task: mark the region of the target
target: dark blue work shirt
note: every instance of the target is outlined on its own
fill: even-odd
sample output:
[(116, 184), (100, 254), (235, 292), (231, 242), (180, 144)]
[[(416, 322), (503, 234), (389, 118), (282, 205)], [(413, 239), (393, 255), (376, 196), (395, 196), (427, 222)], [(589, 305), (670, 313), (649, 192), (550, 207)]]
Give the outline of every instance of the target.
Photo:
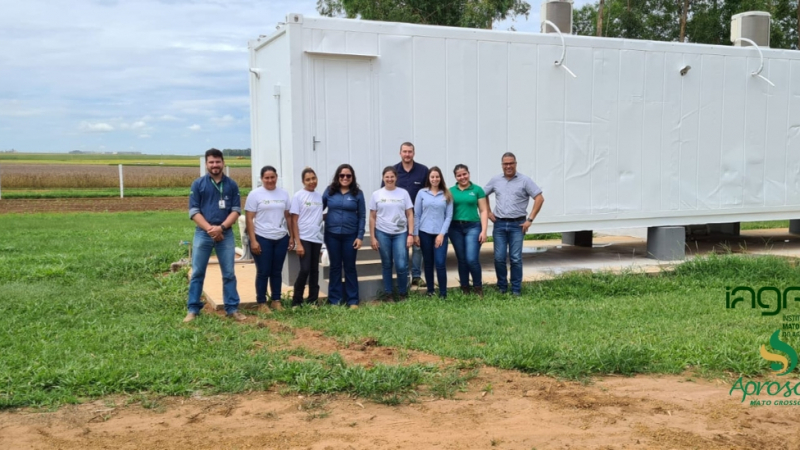
[[(402, 161), (394, 166), (394, 167), (397, 172), (397, 177), (396, 186), (407, 190), (413, 204), (416, 200), (417, 193), (425, 186), (428, 171), (428, 167), (415, 161), (410, 172), (404, 169)], [(382, 182), (380, 187), (384, 187), (384, 183)]]
[(365, 232), (366, 216), (366, 208), (363, 192), (359, 191), (357, 195), (352, 195), (349, 191), (343, 195), (339, 190), (331, 196), (329, 187), (323, 195), (322, 199), (323, 205), (323, 209), (327, 207), (327, 213), (325, 223), (325, 231), (337, 234), (350, 234), (357, 233), (357, 238), (362, 240)]
[[(239, 188), (235, 181), (223, 174), (222, 178), (219, 185), (216, 184), (208, 174), (195, 180), (192, 184), (189, 199), (189, 217), (191, 218), (196, 214), (200, 213), (210, 225), (221, 225), (233, 210), (241, 215), (241, 204)], [(223, 198), (225, 201), (225, 208), (221, 209), (218, 202)], [(222, 190), (222, 194), (218, 188), (221, 184)], [(198, 225), (197, 229), (201, 229)]]

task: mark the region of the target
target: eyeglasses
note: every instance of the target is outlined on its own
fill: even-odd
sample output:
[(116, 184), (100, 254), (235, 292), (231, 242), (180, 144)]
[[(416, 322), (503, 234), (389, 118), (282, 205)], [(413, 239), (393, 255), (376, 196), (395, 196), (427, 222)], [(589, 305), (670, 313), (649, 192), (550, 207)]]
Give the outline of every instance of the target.
[(513, 163), (502, 163), (502, 166), (515, 166), (516, 164), (516, 162), (511, 162)]
[(352, 178), (352, 174), (347, 174), (341, 173), (340, 175), (339, 173), (339, 178), (342, 179), (350, 179)]

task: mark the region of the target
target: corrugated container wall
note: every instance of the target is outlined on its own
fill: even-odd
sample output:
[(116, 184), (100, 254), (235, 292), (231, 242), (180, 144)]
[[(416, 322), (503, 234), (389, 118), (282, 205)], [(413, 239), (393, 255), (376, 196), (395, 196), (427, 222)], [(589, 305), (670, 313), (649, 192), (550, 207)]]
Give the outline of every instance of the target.
[(353, 164), (361, 186), (368, 194), (379, 187), (382, 167), (398, 162), (401, 142), (414, 142), (417, 162), (443, 168), (447, 183), (453, 185), (452, 167), (460, 162), (470, 167), (473, 182), (483, 185), (501, 171), (500, 156), (508, 151), (516, 153), (519, 171), (532, 177), (543, 188), (546, 203), (531, 232), (800, 218), (800, 51), (763, 49), (764, 79), (751, 75), (761, 64), (758, 49), (566, 36), (566, 64), (576, 77), (554, 63), (564, 51), (559, 36), (322, 18), (310, 19), (291, 13), (284, 28), (270, 37), (251, 42), (251, 78), (254, 182), (262, 164), (278, 165), (282, 184), (291, 193), (303, 187), (298, 175), (306, 165), (315, 168), (324, 188), (341, 162)]

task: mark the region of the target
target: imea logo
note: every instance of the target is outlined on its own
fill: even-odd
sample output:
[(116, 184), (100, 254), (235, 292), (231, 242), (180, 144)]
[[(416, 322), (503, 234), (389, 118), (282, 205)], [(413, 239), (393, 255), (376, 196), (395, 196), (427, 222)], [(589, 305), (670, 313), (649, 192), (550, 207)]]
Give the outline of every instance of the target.
[[(794, 396), (800, 396), (800, 382), (792, 383), (788, 381), (783, 383), (775, 381), (767, 381), (763, 382), (751, 381), (744, 382), (741, 376), (733, 385), (729, 392), (731, 396), (735, 390), (741, 391), (743, 403), (749, 395), (757, 395), (780, 396), (787, 398)], [(782, 376), (791, 373), (798, 364), (798, 356), (795, 350), (788, 344), (779, 339), (780, 330), (776, 330), (770, 337), (770, 345), (773, 350), (784, 352), (786, 356), (769, 351), (763, 343), (760, 348), (760, 353), (763, 358), (773, 363), (769, 366), (775, 375)], [(750, 406), (791, 405), (800, 405), (800, 399), (786, 400), (751, 400)]]
[(800, 287), (788, 287), (782, 291), (778, 288), (769, 286), (762, 287), (756, 291), (753, 288), (745, 286), (739, 286), (734, 288), (726, 287), (726, 309), (734, 309), (739, 302), (749, 303), (752, 308), (756, 308), (756, 304), (763, 309), (773, 309), (775, 310), (762, 312), (762, 316), (772, 316), (776, 315), (783, 309), (787, 308), (787, 303), (791, 296), (795, 302), (800, 302)]

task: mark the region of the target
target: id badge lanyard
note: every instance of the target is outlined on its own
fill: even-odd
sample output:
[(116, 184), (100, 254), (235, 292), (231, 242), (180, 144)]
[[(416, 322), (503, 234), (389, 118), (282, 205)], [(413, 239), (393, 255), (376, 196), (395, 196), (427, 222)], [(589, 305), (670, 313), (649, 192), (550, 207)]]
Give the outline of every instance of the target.
[(215, 187), (219, 192), (220, 195), (219, 200), (219, 209), (226, 209), (226, 203), (223, 197), (224, 195), (224, 189), (223, 182), (221, 181), (218, 186), (215, 181), (213, 179), (211, 180)]

